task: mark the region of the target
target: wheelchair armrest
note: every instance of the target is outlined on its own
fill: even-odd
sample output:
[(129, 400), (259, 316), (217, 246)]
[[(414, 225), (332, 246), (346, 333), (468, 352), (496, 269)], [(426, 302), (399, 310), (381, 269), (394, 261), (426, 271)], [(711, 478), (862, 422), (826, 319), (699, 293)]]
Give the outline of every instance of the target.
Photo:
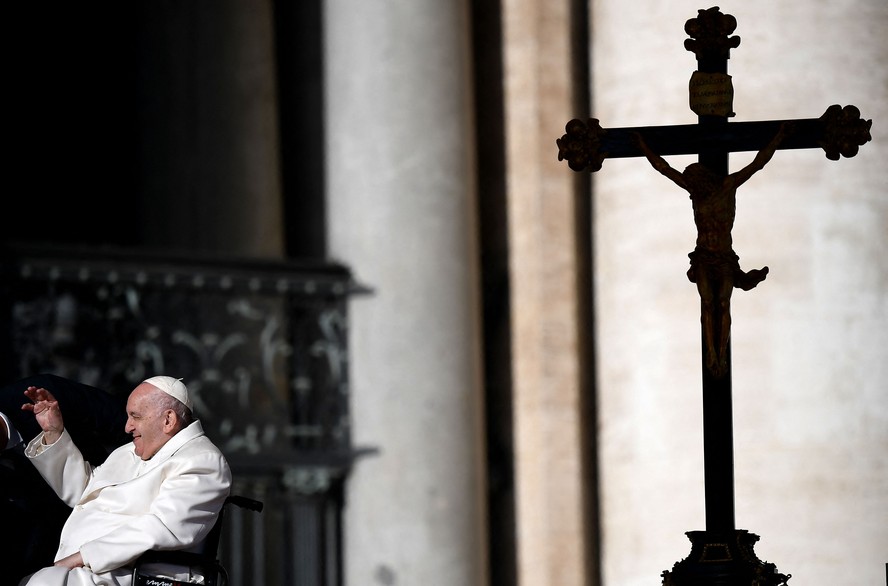
[(163, 577), (150, 570), (146, 572), (142, 569), (148, 569), (154, 564), (160, 564), (174, 568), (186, 569), (189, 574), (198, 574), (202, 576), (207, 584), (227, 584), (227, 572), (220, 562), (210, 555), (178, 550), (163, 551), (159, 550), (152, 550), (144, 553), (136, 561), (133, 568), (132, 581), (133, 586), (186, 586), (187, 581)]
[(261, 512), (264, 507), (264, 502), (240, 495), (231, 495), (226, 498), (225, 505), (231, 504), (257, 512)]

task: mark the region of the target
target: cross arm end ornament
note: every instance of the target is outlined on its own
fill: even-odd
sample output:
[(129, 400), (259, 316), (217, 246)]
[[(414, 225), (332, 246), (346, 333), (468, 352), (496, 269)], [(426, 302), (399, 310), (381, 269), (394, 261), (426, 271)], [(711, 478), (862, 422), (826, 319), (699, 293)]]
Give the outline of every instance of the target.
[(569, 167), (575, 171), (582, 171), (587, 169), (593, 173), (601, 169), (603, 161), (608, 155), (601, 149), (603, 136), (607, 133), (601, 126), (599, 120), (592, 118), (587, 122), (577, 119), (570, 120), (565, 127), (566, 134), (556, 140), (559, 161), (567, 160)]
[(822, 124), (822, 133), (818, 144), (825, 152), (828, 159), (837, 160), (842, 156), (849, 158), (855, 156), (862, 145), (871, 140), (870, 130), (872, 125), (872, 120), (863, 120), (860, 115), (860, 111), (856, 106), (850, 105), (843, 107), (836, 104), (829, 107), (819, 120)]

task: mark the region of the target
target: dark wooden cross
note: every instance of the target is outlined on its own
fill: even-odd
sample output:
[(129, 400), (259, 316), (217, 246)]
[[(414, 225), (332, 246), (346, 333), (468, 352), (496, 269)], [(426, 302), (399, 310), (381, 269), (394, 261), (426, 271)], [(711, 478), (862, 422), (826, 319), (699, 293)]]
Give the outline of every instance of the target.
[[(704, 558), (737, 533), (734, 524), (734, 502), (730, 344), (730, 295), (734, 286), (749, 290), (766, 277), (768, 268), (742, 272), (731, 242), (736, 188), (766, 164), (776, 150), (822, 148), (830, 160), (854, 156), (869, 139), (872, 120), (863, 120), (857, 107), (831, 105), (820, 118), (731, 123), (733, 90), (727, 68), (730, 49), (739, 46), (740, 37), (730, 36), (736, 28), (736, 19), (714, 8), (698, 10), (698, 16), (687, 21), (685, 47), (696, 55), (698, 66), (689, 83), (691, 110), (699, 117), (696, 125), (602, 128), (598, 119), (571, 120), (557, 143), (559, 160), (566, 160), (573, 171), (599, 171), (606, 158), (647, 157), (654, 168), (691, 194), (698, 232), (697, 247), (692, 254), (688, 278), (696, 283), (701, 297), (701, 323), (703, 390), (706, 535), (688, 535), (700, 551), (692, 550), (691, 562), (718, 561)], [(728, 174), (729, 152), (759, 151), (752, 163), (738, 172)], [(776, 568), (757, 566), (750, 570), (759, 584), (784, 583), (789, 578), (776, 572)], [(681, 172), (671, 168), (662, 156), (698, 154), (698, 162)], [(724, 551), (725, 560), (751, 554), (751, 544), (759, 537), (749, 534), (746, 552), (731, 552), (730, 543)], [(674, 573), (664, 572), (664, 585), (680, 584), (678, 563)], [(700, 578), (696, 569), (684, 569), (688, 584)]]

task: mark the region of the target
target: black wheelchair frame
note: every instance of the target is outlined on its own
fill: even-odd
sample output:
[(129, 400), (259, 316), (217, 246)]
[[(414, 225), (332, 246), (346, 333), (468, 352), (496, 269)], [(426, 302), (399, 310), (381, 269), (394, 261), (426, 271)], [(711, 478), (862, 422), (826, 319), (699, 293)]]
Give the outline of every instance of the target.
[(203, 586), (228, 586), (228, 572), (218, 557), (225, 511), (230, 506), (236, 506), (257, 512), (261, 512), (264, 506), (264, 502), (238, 495), (229, 495), (226, 500), (210, 532), (204, 542), (203, 553), (198, 553), (185, 551), (151, 550), (141, 555), (134, 564), (132, 582), (133, 586), (187, 586), (192, 583), (154, 574), (146, 570), (149, 565), (159, 563), (177, 566), (183, 569), (188, 568), (190, 574), (198, 574), (204, 577)]

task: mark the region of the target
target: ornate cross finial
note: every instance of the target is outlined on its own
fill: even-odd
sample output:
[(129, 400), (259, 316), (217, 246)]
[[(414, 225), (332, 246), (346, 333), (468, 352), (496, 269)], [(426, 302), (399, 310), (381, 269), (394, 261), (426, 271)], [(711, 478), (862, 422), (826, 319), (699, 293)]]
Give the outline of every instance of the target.
[(739, 36), (728, 37), (737, 28), (737, 22), (734, 16), (721, 13), (718, 7), (713, 7), (709, 9), (700, 9), (696, 18), (689, 19), (685, 25), (685, 32), (692, 38), (685, 40), (684, 45), (687, 50), (695, 53), (699, 62), (705, 57), (719, 59), (729, 59), (730, 48), (735, 48), (739, 46), (741, 40)]

